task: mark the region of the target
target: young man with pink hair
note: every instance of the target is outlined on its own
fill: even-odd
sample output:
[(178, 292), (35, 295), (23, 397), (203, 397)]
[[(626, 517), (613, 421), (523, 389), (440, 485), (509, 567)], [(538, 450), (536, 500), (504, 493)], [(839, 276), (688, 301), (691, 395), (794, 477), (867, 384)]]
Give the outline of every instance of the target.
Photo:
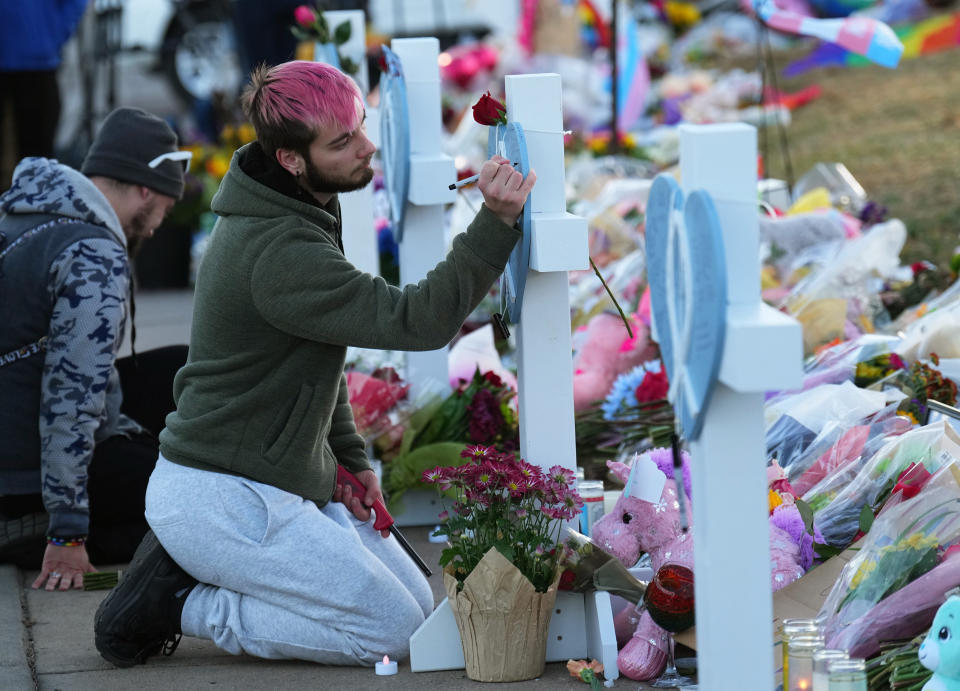
[[(455, 237), (450, 253), (419, 283), (398, 288), (355, 268), (343, 254), (337, 194), (369, 184), (374, 147), (365, 134), (363, 99), (354, 83), (338, 70), (319, 63), (291, 62), (254, 72), (243, 103), (259, 139), (237, 151), (211, 207), (219, 216), (198, 275), (189, 358), (173, 385), (177, 405), (160, 437), (161, 455), (146, 492), (146, 517), (151, 528), (120, 584), (99, 606), (95, 624), (96, 646), (104, 658), (119, 666), (131, 666), (158, 652), (172, 653), (181, 634), (208, 638), (227, 651), (269, 658), (298, 658), (327, 664), (372, 665), (384, 655), (406, 657), (409, 638), (434, 608), (431, 589), (420, 571), (389, 534), (372, 530), (370, 507), (382, 494), (353, 422), (343, 371), (346, 347), (411, 350), (437, 349), (448, 343), (503, 270), (520, 233), (513, 226), (536, 179), (532, 171), (526, 179), (499, 156), (482, 164), (479, 184), (485, 203), (466, 232)], [(363, 503), (336, 482), (337, 464), (352, 472), (367, 489)]]

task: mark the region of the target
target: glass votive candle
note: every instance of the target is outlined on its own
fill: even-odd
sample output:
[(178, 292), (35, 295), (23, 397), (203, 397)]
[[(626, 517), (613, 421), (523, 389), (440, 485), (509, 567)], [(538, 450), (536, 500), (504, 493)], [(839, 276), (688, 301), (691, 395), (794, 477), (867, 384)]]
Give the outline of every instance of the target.
[(822, 636), (806, 636), (795, 636), (788, 641), (788, 653), (787, 664), (788, 674), (784, 683), (784, 691), (812, 691), (813, 681), (813, 654), (824, 647), (824, 640)]
[(865, 660), (861, 658), (852, 658), (844, 660), (834, 660), (829, 663), (829, 691), (867, 691), (868, 687)]
[(824, 648), (813, 652), (813, 691), (829, 691), (829, 667), (832, 662), (836, 660), (845, 660), (849, 657), (847, 651), (836, 649), (828, 649)]
[(817, 621), (813, 619), (788, 618), (783, 621), (781, 627), (782, 671), (782, 677), (785, 688), (788, 675), (788, 653), (789, 641), (794, 637), (803, 635), (807, 636), (820, 634), (820, 627)]

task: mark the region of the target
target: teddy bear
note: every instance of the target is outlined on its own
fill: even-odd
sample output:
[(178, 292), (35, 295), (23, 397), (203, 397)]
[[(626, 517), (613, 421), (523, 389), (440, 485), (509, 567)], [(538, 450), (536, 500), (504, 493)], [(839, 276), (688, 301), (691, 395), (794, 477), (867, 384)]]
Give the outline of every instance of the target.
[(924, 667), (933, 671), (933, 677), (922, 687), (922, 691), (960, 691), (960, 596), (951, 595), (937, 611), (931, 627), (918, 652), (918, 659)]
[(573, 363), (574, 371), (573, 382), (575, 411), (580, 412), (601, 401), (607, 396), (617, 376), (641, 364), (658, 356), (657, 346), (650, 340), (648, 327), (638, 319), (631, 318), (632, 339), (628, 335), (620, 315), (604, 312), (595, 316), (575, 333), (574, 340), (577, 347)]
[[(654, 572), (666, 563), (676, 563), (694, 568), (692, 508), (687, 504), (687, 515), (691, 525), (686, 532), (681, 530), (679, 507), (671, 450), (667, 448), (652, 450), (634, 459), (633, 464), (653, 462), (664, 477), (661, 492), (657, 484), (653, 494), (641, 499), (643, 493), (630, 483), (631, 467), (619, 461), (608, 461), (607, 466), (626, 486), (614, 508), (594, 525), (591, 534), (592, 541), (629, 567), (636, 563), (642, 552), (649, 554)], [(616, 616), (614, 622), (619, 646), (618, 665), (620, 672), (629, 678), (640, 681), (654, 678), (661, 673), (666, 664), (668, 636), (650, 617), (646, 610), (636, 621), (633, 607), (628, 607)], [(771, 582), (773, 590), (781, 588), (803, 575), (804, 569), (801, 565), (801, 545), (792, 534), (791, 520), (796, 507), (791, 506), (769, 522), (771, 557)], [(689, 456), (684, 450), (681, 455), (685, 496), (691, 498)]]

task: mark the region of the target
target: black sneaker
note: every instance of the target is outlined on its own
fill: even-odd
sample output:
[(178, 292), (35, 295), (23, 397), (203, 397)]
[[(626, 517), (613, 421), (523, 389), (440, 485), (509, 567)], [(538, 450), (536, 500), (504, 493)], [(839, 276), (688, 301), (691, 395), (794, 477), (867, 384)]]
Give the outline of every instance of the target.
[(128, 667), (145, 662), (147, 658), (162, 651), (164, 655), (172, 655), (182, 637), (180, 620), (184, 603), (189, 593), (198, 582), (183, 570), (165, 551), (152, 531), (148, 531), (137, 549), (129, 566), (123, 573), (120, 582), (100, 604), (95, 617), (95, 644), (102, 657), (118, 667)]
[(37, 568), (42, 560), (43, 551), (46, 545), (45, 537), (49, 524), (49, 515), (44, 512), (33, 512), (14, 518), (4, 519), (0, 517), (0, 563), (12, 563), (25, 568)]

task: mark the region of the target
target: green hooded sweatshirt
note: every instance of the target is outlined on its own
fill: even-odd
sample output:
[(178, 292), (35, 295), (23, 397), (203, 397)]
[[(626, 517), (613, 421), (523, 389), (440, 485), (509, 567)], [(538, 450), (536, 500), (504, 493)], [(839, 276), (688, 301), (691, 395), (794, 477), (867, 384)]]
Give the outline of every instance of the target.
[(369, 468), (362, 438), (356, 433), (343, 371), (347, 346), (414, 351), (444, 348), (501, 273), (520, 234), (483, 206), (465, 233), (455, 236), (450, 253), (420, 283), (399, 288), (354, 267), (345, 257), (339, 242), (338, 204), (335, 199), (324, 209), (299, 194), (294, 179), (266, 156), (257, 141), (238, 150), (211, 206), (220, 217), (210, 238), (197, 279), (189, 356), (174, 380), (175, 411), (168, 416), (160, 440), (160, 451), (167, 460), (194, 468), (240, 475), (277, 487), (324, 505), (333, 495), (337, 462), (354, 472)]

